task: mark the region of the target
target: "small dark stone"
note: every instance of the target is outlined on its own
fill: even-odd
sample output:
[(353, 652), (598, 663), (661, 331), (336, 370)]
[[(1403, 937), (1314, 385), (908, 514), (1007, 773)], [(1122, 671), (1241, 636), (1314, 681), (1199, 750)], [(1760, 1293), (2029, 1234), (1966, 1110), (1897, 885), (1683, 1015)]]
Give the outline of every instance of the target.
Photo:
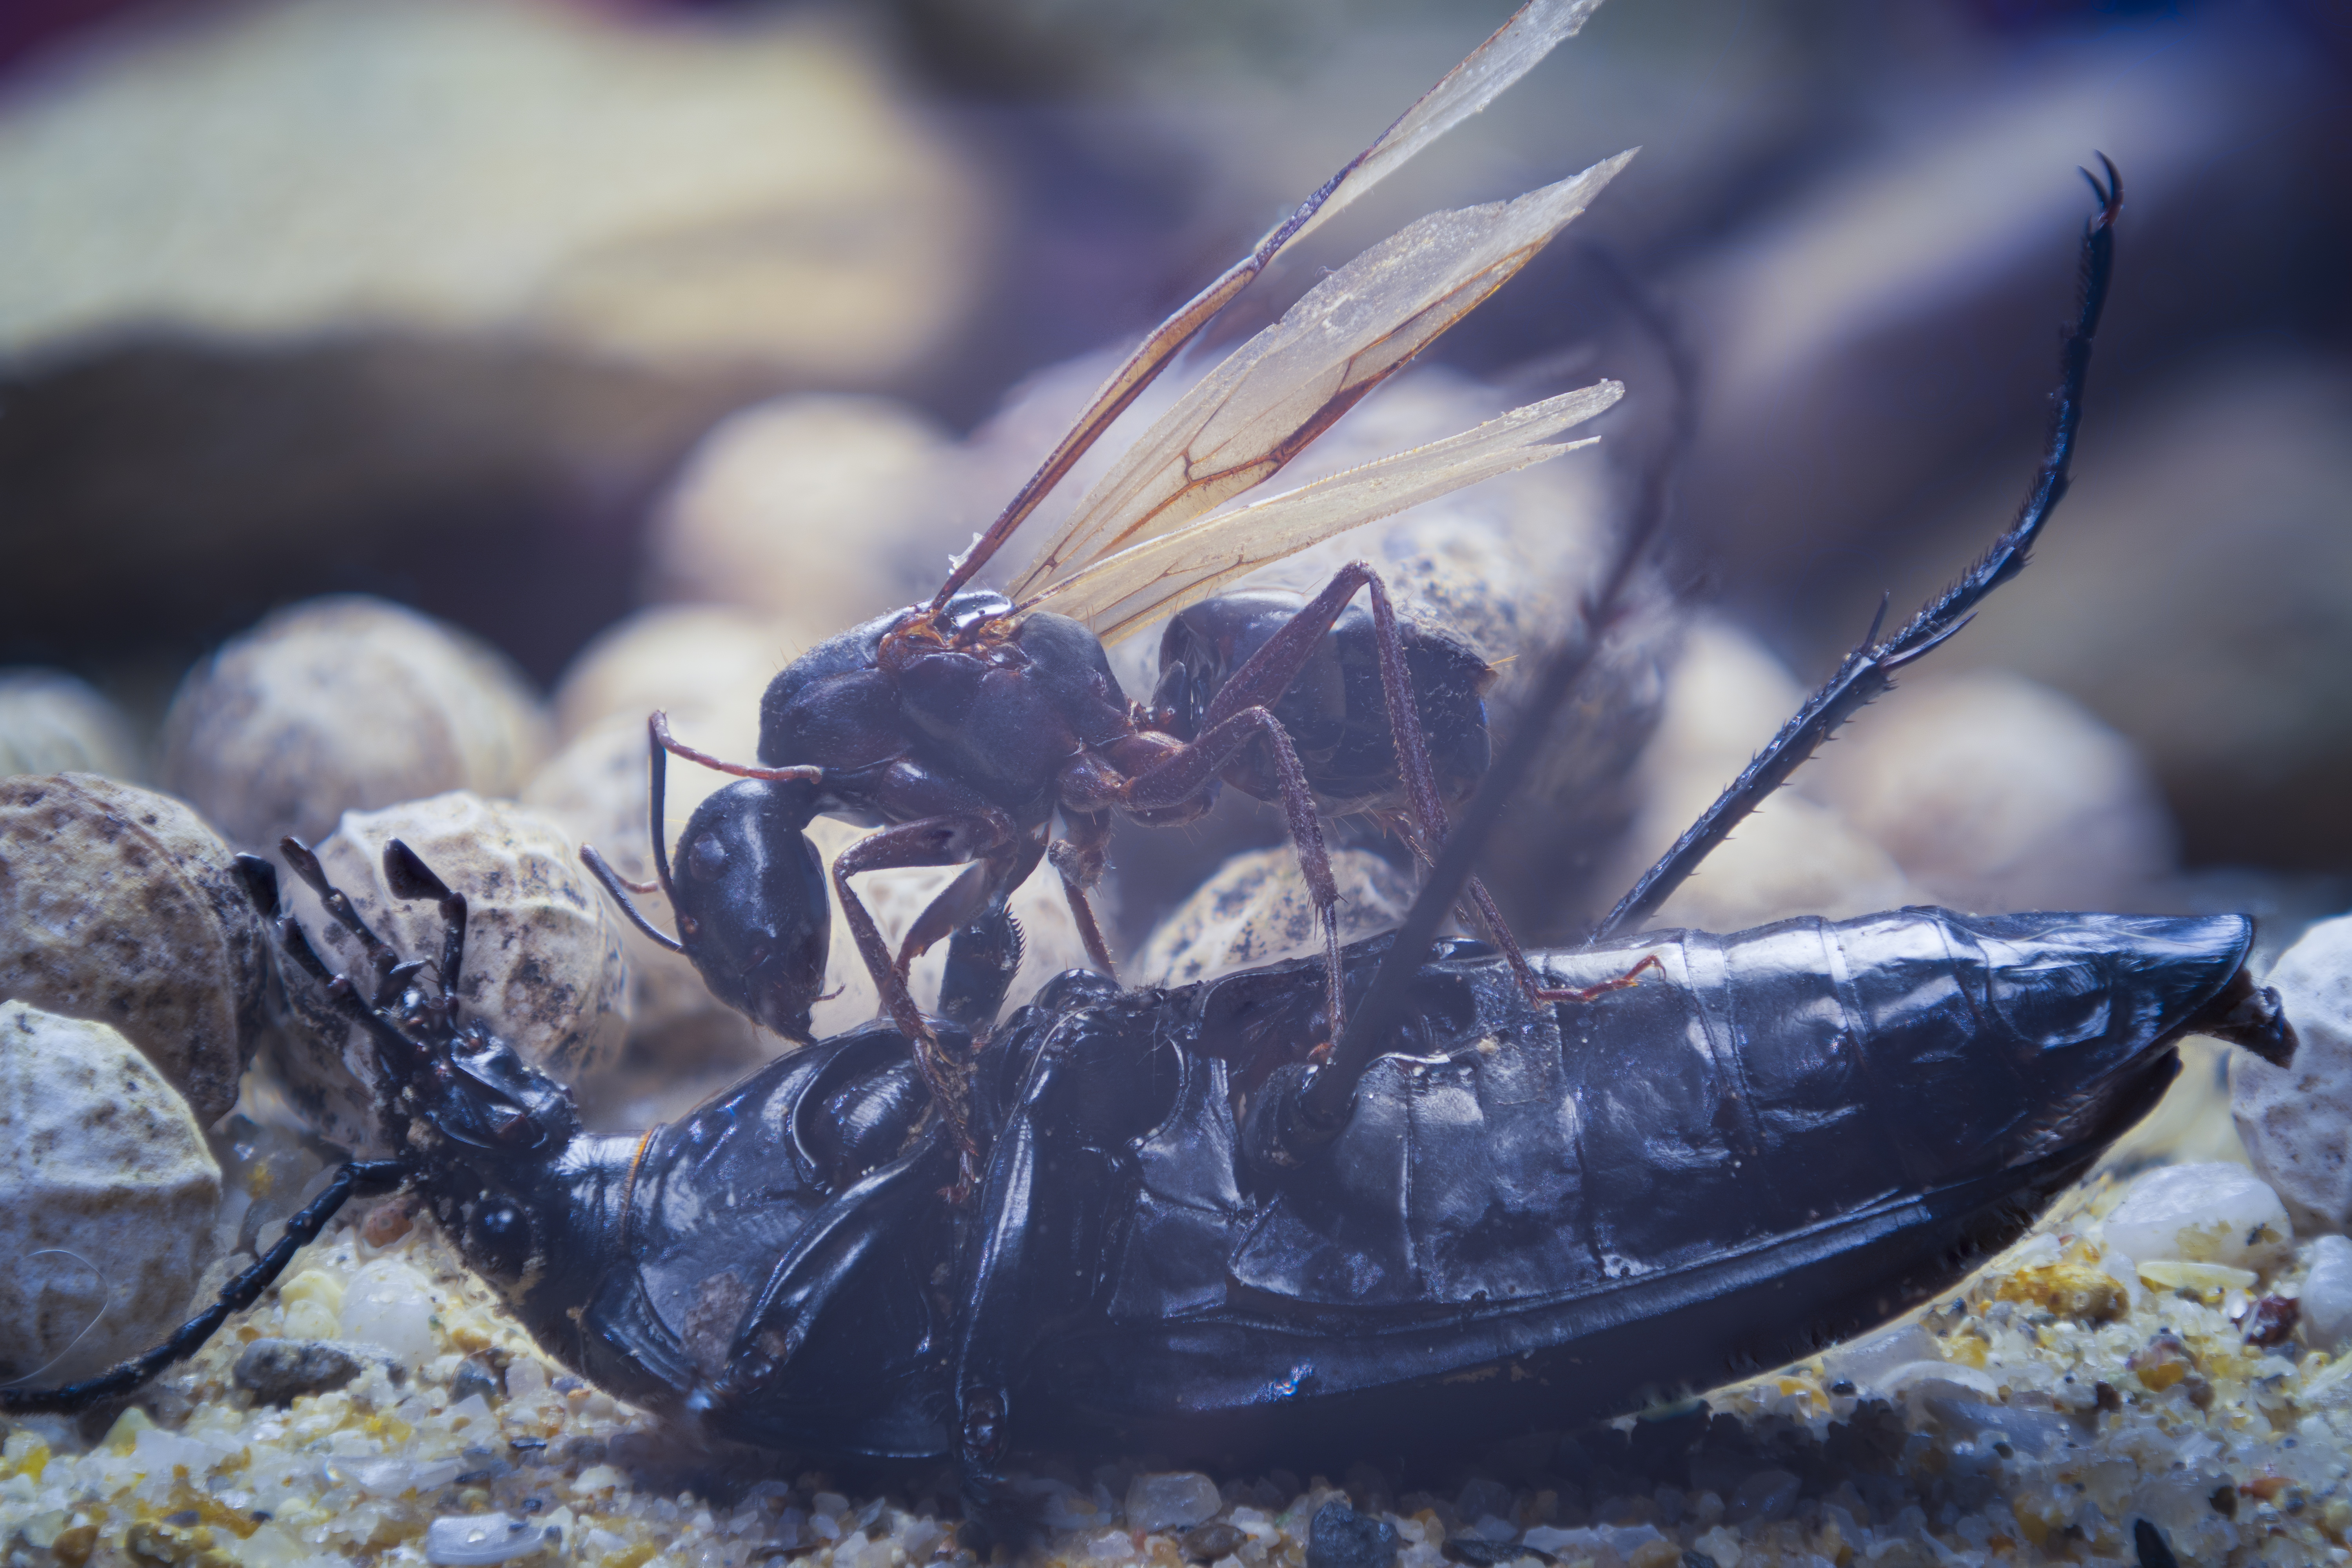
[(2234, 1518), (2237, 1512), (2238, 1494), (2236, 1486), (2232, 1483), (2225, 1481), (2211, 1493), (2210, 1501), (2212, 1508), (2226, 1518)]
[(2261, 1300), (2248, 1318), (2244, 1342), (2262, 1347), (2273, 1347), (2291, 1338), (2299, 1319), (2300, 1306), (2298, 1300), (2267, 1295)]
[(2119, 1411), (2122, 1407), (2122, 1399), (2117, 1390), (2111, 1384), (2104, 1381), (2095, 1383), (2095, 1395), (2097, 1409), (2109, 1412)]
[(479, 1447), (468, 1447), (463, 1451), (461, 1458), (468, 1468), (455, 1477), (455, 1483), (460, 1485), (480, 1485), (501, 1478), (513, 1472), (513, 1466), (489, 1450)]
[(449, 1389), (451, 1401), (455, 1403), (478, 1394), (490, 1404), (503, 1399), (502, 1384), (498, 1372), (478, 1354), (467, 1359), (452, 1377)]
[(344, 1348), (331, 1342), (266, 1338), (252, 1342), (240, 1357), (233, 1372), (234, 1382), (261, 1403), (285, 1406), (298, 1396), (340, 1388), (352, 1381), (363, 1370), (361, 1359)]
[(583, 1436), (568, 1441), (560, 1451), (561, 1457), (565, 1462), (583, 1467), (604, 1464), (610, 1455), (607, 1444), (600, 1438)]
[(2143, 1518), (2135, 1521), (2133, 1533), (2134, 1544), (2139, 1568), (2179, 1568), (2178, 1560), (2158, 1528), (2150, 1521)]
[(201, 1522), (201, 1515), (196, 1510), (183, 1510), (165, 1516), (164, 1523), (182, 1528), (194, 1526)]
[(1239, 1528), (1226, 1521), (1210, 1521), (1188, 1530), (1180, 1539), (1181, 1549), (1188, 1559), (1200, 1562), (1211, 1562), (1235, 1553), (1248, 1536)]
[(1311, 1521), (1306, 1556), (1307, 1568), (1392, 1568), (1401, 1552), (1399, 1531), (1386, 1521), (1362, 1515), (1344, 1502), (1332, 1500), (1318, 1510)]
[(1469, 1536), (1449, 1536), (1441, 1551), (1447, 1560), (1477, 1568), (1493, 1568), (1528, 1557), (1533, 1557), (1547, 1564), (1556, 1563), (1557, 1559), (1550, 1554), (1516, 1542), (1493, 1542)]
[(1695, 1550), (1686, 1550), (1682, 1556), (1683, 1568), (1718, 1568), (1716, 1559)]

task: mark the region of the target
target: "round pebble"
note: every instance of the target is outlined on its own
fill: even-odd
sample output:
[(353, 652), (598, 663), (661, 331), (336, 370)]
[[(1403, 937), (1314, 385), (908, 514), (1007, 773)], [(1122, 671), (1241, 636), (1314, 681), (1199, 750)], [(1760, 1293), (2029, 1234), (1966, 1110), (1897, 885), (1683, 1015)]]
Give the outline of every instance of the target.
[[(650, 712), (662, 709), (677, 720), (690, 713), (733, 723), (756, 744), (758, 707), (766, 685), (797, 650), (793, 634), (768, 618), (721, 605), (658, 605), (636, 613), (604, 631), (574, 657), (557, 685), (552, 702), (558, 734), (568, 743), (604, 720), (625, 716), (637, 725), (642, 765), (644, 725)], [(749, 749), (733, 760), (754, 761)]]
[(219, 649), (185, 677), (166, 718), (163, 774), (167, 787), (192, 802), (233, 844), (266, 853), (287, 833), (310, 840), (330, 831), (343, 811), (373, 809), (456, 788), (508, 797), (520, 789), (547, 749), (547, 723), (527, 682), (509, 660), (484, 643), (415, 612), (379, 599), (354, 595), (313, 599), (279, 611)]
[[(1234, 856), (1159, 923), (1130, 966), (1130, 983), (1159, 985), (1186, 984), (1245, 967), (1322, 952), (1325, 944), (1321, 924), (1293, 851), (1287, 845)], [(1339, 896), (1339, 917), (1341, 942), (1352, 942), (1395, 928), (1411, 905), (1416, 886), (1410, 873), (1369, 850), (1342, 849), (1331, 852), (1331, 868)]]
[(2151, 885), (2172, 868), (2172, 827), (2154, 779), (2130, 742), (2071, 700), (2014, 674), (1989, 671), (1910, 683), (1862, 715), (1806, 766), (1806, 792), (1840, 811), (1848, 824), (1885, 847), (1920, 892), (1937, 903), (1971, 911), (2146, 907)]
[[(382, 855), (391, 838), (402, 838), (450, 888), (469, 900), (459, 994), (465, 1016), (484, 1022), (529, 1061), (568, 1083), (579, 1083), (609, 1066), (619, 1055), (628, 1026), (628, 976), (616, 917), (577, 859), (577, 844), (556, 824), (535, 811), (459, 791), (375, 812), (352, 812), (316, 851), (330, 880), (350, 897), (364, 923), (404, 957), (438, 960), (445, 929), (434, 900), (395, 900), (383, 880)], [(381, 1149), (373, 1096), (374, 1054), (368, 1036), (332, 1006), (322, 985), (291, 963), (279, 964), (291, 1015), (286, 1038), (275, 1055), (289, 1098), (315, 1131), (356, 1151)], [(328, 915), (311, 889), (289, 874), (281, 877), (289, 908), (323, 961), (337, 973), (369, 973), (360, 941)]]
[(2106, 1246), (2140, 1264), (2174, 1260), (2249, 1269), (2273, 1259), (2294, 1235), (2286, 1210), (2275, 1193), (2243, 1166), (2217, 1163), (2164, 1166), (2139, 1176), (2104, 1222)]
[(128, 724), (115, 706), (86, 683), (61, 671), (30, 668), (0, 668), (0, 776), (81, 771), (128, 779), (137, 773), (137, 749)]
[(705, 437), (658, 507), (647, 540), (651, 596), (666, 600), (730, 605), (785, 619), (813, 642), (891, 608), (911, 596), (919, 585), (900, 578), (906, 551), (893, 545), (937, 518), (937, 471), (948, 450), (944, 433), (924, 415), (891, 400), (862, 396), (803, 395), (778, 399), (735, 414)]
[(1139, 1474), (1128, 1487), (1125, 1502), (1128, 1527), (1146, 1531), (1184, 1530), (1214, 1518), (1223, 1505), (1217, 1484), (1207, 1475), (1194, 1471)]
[(58, 1383), (90, 1374), (157, 1342), (178, 1325), (211, 1253), (221, 1173), (186, 1102), (123, 1036), (107, 1025), (66, 1017), (13, 1000), (0, 1004), (0, 1382)]
[(2268, 976), (2299, 1039), (2292, 1065), (2282, 1068), (2237, 1051), (2230, 1053), (2233, 1118), (2250, 1160), (2286, 1202), (2298, 1225), (2311, 1230), (2341, 1231), (2352, 1226), (2352, 1161), (2347, 1158), (2346, 1129), (2352, 1126), (2352, 914), (2314, 924), (2278, 961)]
[(105, 1022), (139, 1047), (207, 1126), (229, 1110), (262, 1027), (268, 972), (266, 933), (226, 846), (186, 805), (169, 796), (90, 773), (67, 773), (0, 779), (0, 993), (60, 1014)]

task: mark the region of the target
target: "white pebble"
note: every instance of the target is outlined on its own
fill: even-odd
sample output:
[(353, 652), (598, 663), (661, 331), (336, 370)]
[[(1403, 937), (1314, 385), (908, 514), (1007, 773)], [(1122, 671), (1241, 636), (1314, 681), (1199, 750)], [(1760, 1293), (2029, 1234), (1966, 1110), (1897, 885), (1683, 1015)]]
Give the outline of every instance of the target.
[(1147, 1531), (1183, 1530), (1215, 1517), (1223, 1502), (1215, 1483), (1206, 1475), (1197, 1472), (1170, 1472), (1138, 1475), (1129, 1486), (1125, 1500), (1126, 1521), (1130, 1529)]
[(436, 1304), (424, 1279), (410, 1266), (394, 1259), (381, 1259), (359, 1269), (346, 1290), (339, 1317), (343, 1338), (381, 1346), (410, 1368), (417, 1367), (433, 1355), (436, 1347), (430, 1321)]
[(2252, 1165), (2274, 1186), (2300, 1225), (2312, 1231), (2352, 1228), (2352, 1161), (2347, 1161), (2345, 1131), (2352, 1122), (2352, 914), (2314, 924), (2276, 963), (2266, 980), (2276, 991), (2299, 1039), (2293, 1063), (2284, 1069), (2241, 1052), (2231, 1052), (2232, 1104), (2236, 1126)]
[(210, 1256), (221, 1173), (185, 1101), (121, 1034), (107, 1026), (45, 1013), (20, 1001), (0, 1002), (0, 1384), (26, 1378), (42, 1384), (69, 1381), (147, 1349), (176, 1327)]
[(2334, 1351), (2352, 1336), (2352, 1240), (2336, 1234), (2316, 1237), (2311, 1245), (2309, 1269), (2300, 1295), (2301, 1321), (2309, 1342), (2316, 1347)]
[[(459, 994), (465, 1017), (483, 1022), (529, 1062), (575, 1086), (612, 1064), (625, 1039), (630, 992), (617, 916), (577, 860), (577, 846), (554, 822), (523, 807), (459, 791), (374, 812), (351, 812), (316, 851), (330, 880), (348, 896), (369, 928), (405, 957), (439, 960), (445, 929), (435, 900), (396, 900), (383, 879), (382, 856), (390, 839), (401, 838), (469, 905)], [(289, 1098), (316, 1131), (354, 1150), (376, 1150), (381, 1137), (372, 1089), (376, 1077), (373, 1040), (333, 1005), (321, 984), (289, 963), (280, 964), (290, 1014), (286, 1041), (275, 1054)], [(358, 940), (326, 914), (315, 893), (289, 874), (281, 879), (294, 913), (320, 957), (335, 972), (368, 973)]]
[(2270, 1259), (2294, 1234), (2285, 1208), (2273, 1190), (2243, 1167), (2222, 1163), (2165, 1166), (2142, 1174), (2104, 1222), (2106, 1245), (2139, 1264), (2159, 1259), (2216, 1264), (2231, 1268), (2254, 1268)]
[(469, 636), (395, 604), (357, 595), (315, 599), (283, 609), (215, 652), (184, 679), (166, 718), (163, 774), (167, 788), (191, 802), (226, 838), (244, 847), (267, 853), (287, 833), (310, 840), (326, 833), (346, 809), (366, 810), (457, 788), (508, 796), (519, 790), (547, 749), (547, 724), (526, 681), (504, 656)]

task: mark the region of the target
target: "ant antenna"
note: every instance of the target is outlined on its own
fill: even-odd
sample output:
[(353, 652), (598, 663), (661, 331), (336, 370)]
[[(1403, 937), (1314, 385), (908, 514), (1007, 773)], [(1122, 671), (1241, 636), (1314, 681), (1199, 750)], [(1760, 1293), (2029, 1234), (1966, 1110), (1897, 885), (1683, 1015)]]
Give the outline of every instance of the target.
[(657, 878), (653, 882), (639, 883), (622, 879), (593, 846), (583, 845), (579, 858), (637, 930), (668, 952), (685, 953), (685, 942), (656, 927), (628, 897), (632, 891), (645, 896), (659, 889), (669, 901), (682, 934), (693, 935), (690, 920), (678, 910), (667, 853), (666, 821), (667, 752), (673, 750), (724, 772), (730, 767), (677, 744), (669, 734), (666, 713), (656, 710), (648, 719), (649, 759), (648, 817), (652, 856)]

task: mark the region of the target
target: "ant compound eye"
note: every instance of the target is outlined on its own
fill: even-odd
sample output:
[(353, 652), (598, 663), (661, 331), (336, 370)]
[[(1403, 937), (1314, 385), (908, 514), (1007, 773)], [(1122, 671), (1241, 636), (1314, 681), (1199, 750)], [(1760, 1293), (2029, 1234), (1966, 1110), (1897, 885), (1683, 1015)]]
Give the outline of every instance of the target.
[(702, 879), (716, 879), (724, 870), (728, 858), (727, 847), (717, 834), (706, 834), (696, 837), (687, 850), (685, 858), (692, 874)]

